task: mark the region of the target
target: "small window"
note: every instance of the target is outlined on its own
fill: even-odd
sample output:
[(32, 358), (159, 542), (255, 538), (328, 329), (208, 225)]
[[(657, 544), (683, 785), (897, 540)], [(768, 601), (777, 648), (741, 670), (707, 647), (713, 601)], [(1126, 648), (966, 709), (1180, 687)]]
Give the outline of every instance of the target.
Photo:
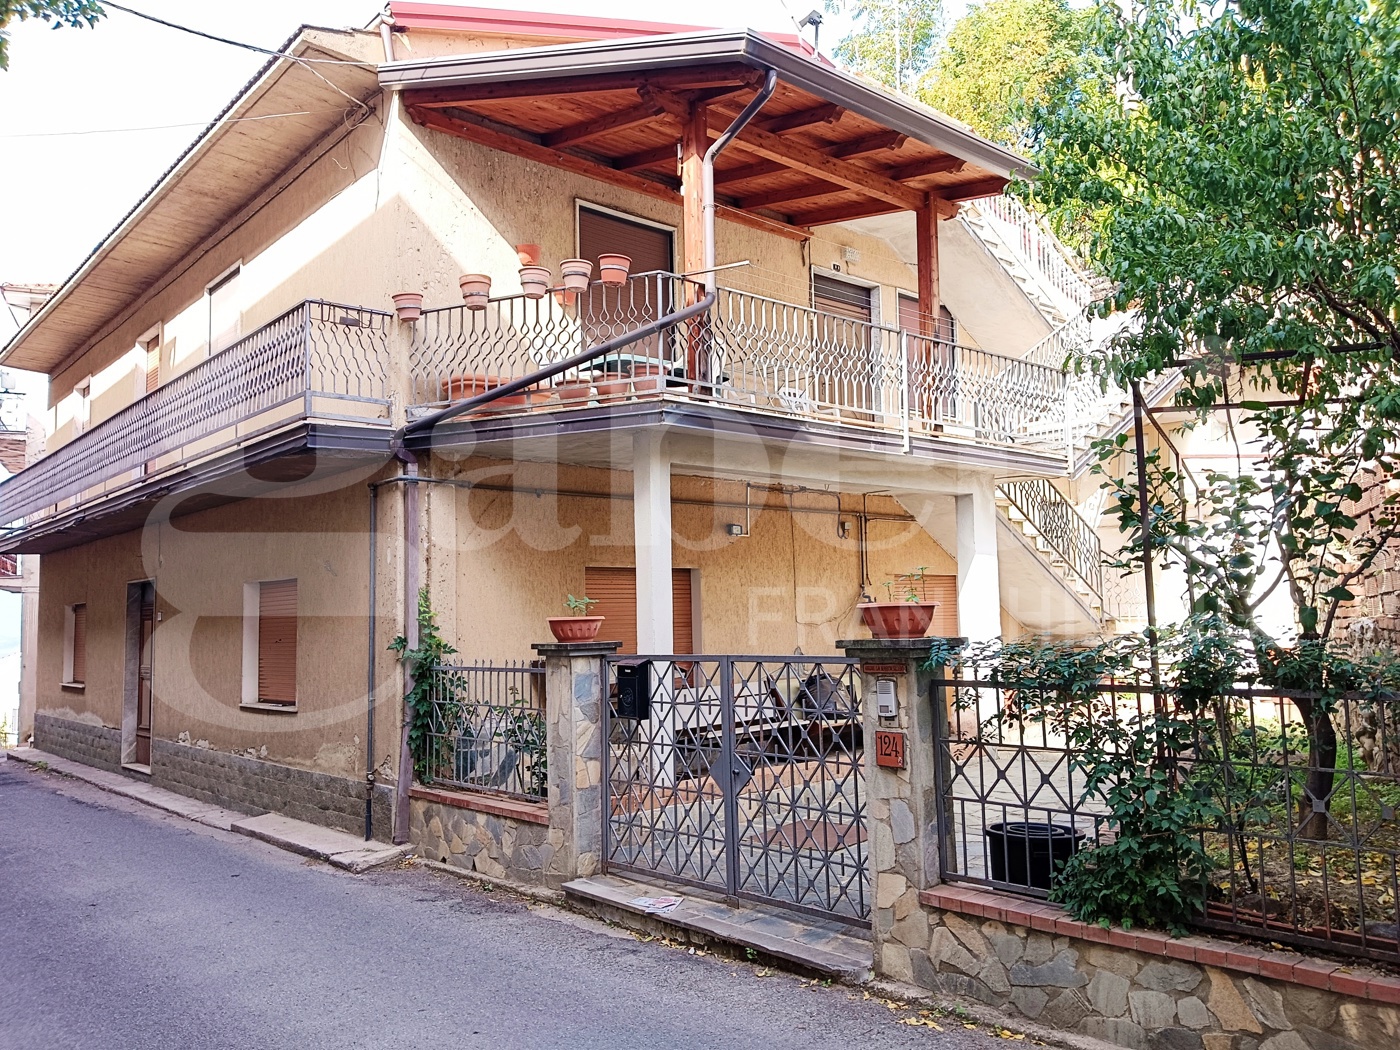
[(144, 386), (144, 393), (151, 393), (160, 386), (161, 344), (159, 332), (142, 341), (139, 345), (144, 354), (145, 377)]
[(92, 378), (90, 374), (76, 384), (73, 393), (75, 400), (73, 412), (74, 433), (80, 434), (86, 431), (89, 427), (91, 419), (91, 398)]
[(86, 680), (87, 638), (87, 607), (85, 603), (66, 606), (63, 681), (64, 685), (84, 685)]
[(239, 308), (237, 292), (241, 267), (240, 263), (207, 287), (208, 313), (208, 354), (212, 356), (236, 342), (241, 334), (241, 312)]
[(245, 586), (245, 638), (243, 703), (294, 707), (297, 700), (298, 585), (295, 579), (250, 583)]

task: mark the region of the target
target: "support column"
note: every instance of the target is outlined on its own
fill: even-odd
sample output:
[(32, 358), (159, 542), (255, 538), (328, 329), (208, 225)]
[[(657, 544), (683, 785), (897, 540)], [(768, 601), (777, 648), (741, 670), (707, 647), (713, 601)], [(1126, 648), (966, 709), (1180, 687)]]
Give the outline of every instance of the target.
[(633, 441), (634, 538), (636, 565), (638, 652), (645, 654), (661, 655), (673, 653), (672, 541), (670, 464), (661, 433), (643, 432), (635, 435)]
[(607, 690), (603, 658), (618, 650), (618, 642), (542, 643), (533, 647), (545, 660), (549, 821), (547, 844), (553, 852), (543, 860), (545, 882), (554, 889), (573, 878), (597, 874), (602, 861), (605, 790), (602, 777), (605, 742), (602, 735), (603, 711)]
[[(860, 660), (870, 873), (875, 973), (900, 981), (915, 982), (932, 972), (929, 951), (932, 933), (928, 913), (918, 902), (918, 892), (940, 883), (938, 761), (935, 732), (937, 720), (943, 716), (943, 697), (933, 697), (935, 671), (927, 665), (931, 650), (931, 639), (911, 640), (848, 640), (835, 643), (849, 656)], [(893, 684), (896, 705), (894, 714), (881, 718), (877, 705), (877, 690), (881, 681)], [(880, 764), (889, 762), (895, 746), (902, 754), (902, 765)]]
[(916, 253), (918, 305), (921, 335), (932, 337), (938, 334), (937, 324), (941, 301), (939, 247), (939, 223), (947, 204), (940, 199), (931, 197), (924, 207), (916, 211)]
[[(692, 104), (688, 119), (684, 122), (681, 143), (681, 189), (682, 207), (680, 269), (681, 273), (695, 273), (705, 267), (705, 224), (703, 204), (703, 159), (709, 143), (706, 106)], [(707, 381), (708, 360), (704, 335), (706, 322), (703, 316), (686, 323), (686, 375), (694, 384)], [(692, 305), (702, 293), (700, 287), (692, 285), (687, 292), (685, 305)]]
[(1001, 606), (997, 544), (997, 516), (991, 479), (978, 480), (973, 492), (956, 495), (957, 557), (957, 592), (959, 627), (962, 634), (975, 642), (997, 639), (1001, 636)]

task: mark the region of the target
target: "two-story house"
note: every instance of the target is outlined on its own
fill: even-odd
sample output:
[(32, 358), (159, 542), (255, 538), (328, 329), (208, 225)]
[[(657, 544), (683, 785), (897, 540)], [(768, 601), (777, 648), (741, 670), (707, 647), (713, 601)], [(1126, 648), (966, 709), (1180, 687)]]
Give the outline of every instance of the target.
[[(444, 635), (474, 662), (528, 660), (568, 594), (591, 596), (625, 653), (824, 653), (859, 631), (856, 603), (913, 570), (940, 605), (932, 632), (975, 637), (1098, 631), (1103, 613), (1096, 536), (1055, 485), (1071, 471), (1087, 417), (1059, 366), (1063, 331), (1088, 301), (1075, 270), (1003, 190), (1026, 162), (938, 113), (839, 71), (795, 37), (392, 2), (389, 15), (362, 31), (299, 30), (4, 349), (3, 364), (48, 373), (51, 388), (46, 455), (0, 487), (5, 552), (42, 555), (37, 638), (37, 746), (239, 808), (276, 810), (352, 830), (363, 827), (368, 772), (385, 785), (399, 776), (401, 673), (389, 648), (425, 586)], [(592, 264), (584, 284), (565, 288), (565, 260)], [(462, 275), (491, 277), (490, 292), (463, 299)], [(465, 413), (462, 401), (519, 384)], [(374, 808), (373, 833), (388, 835), (388, 812)]]

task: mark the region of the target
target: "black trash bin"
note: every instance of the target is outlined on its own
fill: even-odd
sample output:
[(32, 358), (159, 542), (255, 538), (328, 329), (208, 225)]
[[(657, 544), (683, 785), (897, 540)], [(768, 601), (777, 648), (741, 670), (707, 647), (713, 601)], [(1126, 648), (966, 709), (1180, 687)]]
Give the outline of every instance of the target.
[(1020, 822), (1005, 822), (988, 825), (984, 830), (989, 854), (991, 877), (994, 881), (1049, 890), (1056, 869), (1073, 855), (1087, 835), (1070, 827), (1046, 823)]

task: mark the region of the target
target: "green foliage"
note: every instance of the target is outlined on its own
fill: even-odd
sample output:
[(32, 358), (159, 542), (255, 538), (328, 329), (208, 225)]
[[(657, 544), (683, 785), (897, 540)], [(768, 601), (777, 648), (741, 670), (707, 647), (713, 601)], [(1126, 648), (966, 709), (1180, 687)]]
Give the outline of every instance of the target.
[(503, 737), (506, 743), (527, 762), (528, 778), (527, 789), (529, 793), (544, 798), (548, 794), (547, 725), (542, 713), (526, 705), (518, 690), (512, 689), (511, 704), (505, 715)]
[(0, 70), (8, 70), (8, 27), (12, 22), (36, 19), (52, 23), (54, 28), (65, 26), (94, 26), (105, 14), (101, 4), (93, 0), (0, 0)]
[(589, 598), (585, 596), (576, 597), (571, 594), (566, 596), (565, 607), (573, 614), (577, 616), (585, 616), (589, 615), (589, 610), (591, 606), (597, 604), (598, 600)]
[(918, 87), (917, 96), (927, 104), (969, 125), (980, 134), (1014, 148), (1026, 146), (1035, 141), (1034, 116), (1036, 110), (1058, 105), (1078, 91), (1089, 16), (1084, 12), (1071, 10), (1067, 0), (992, 0), (972, 7), (951, 29)]
[(445, 658), (457, 652), (440, 634), (426, 587), (419, 592), (417, 615), (419, 637), (417, 647), (409, 650), (407, 638), (403, 635), (396, 637), (389, 647), (407, 667), (412, 677), (412, 686), (404, 698), (410, 713), (409, 743), (414, 762), (415, 775), (425, 782), (444, 758), (443, 749), (450, 747), (450, 741), (435, 724), (435, 698), (441, 700), (456, 696), (462, 685), (461, 675), (439, 668)]
[(838, 44), (833, 53), (846, 67), (856, 73), (898, 90), (916, 81), (928, 66), (932, 50), (942, 26), (942, 0), (826, 0), (827, 11), (840, 11), (849, 4), (858, 27)]

